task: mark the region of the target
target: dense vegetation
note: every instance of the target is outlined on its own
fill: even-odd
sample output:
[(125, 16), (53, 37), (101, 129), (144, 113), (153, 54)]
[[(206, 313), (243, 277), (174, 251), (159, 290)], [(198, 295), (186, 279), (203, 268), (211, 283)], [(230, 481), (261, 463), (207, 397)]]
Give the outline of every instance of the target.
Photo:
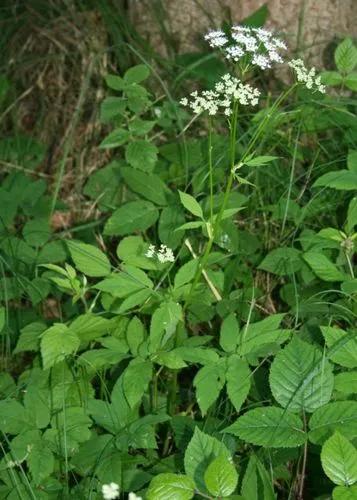
[[(22, 98), (18, 76), (11, 69), (0, 78), (0, 105), (3, 118), (0, 152), (0, 326), (2, 351), (0, 418), (1, 444), (0, 499), (109, 499), (188, 500), (192, 498), (225, 498), (251, 500), (296, 499), (357, 499), (357, 285), (354, 262), (357, 233), (357, 122), (356, 117), (357, 49), (351, 39), (340, 40), (333, 52), (328, 70), (319, 76), (296, 58), (282, 71), (272, 63), (287, 59), (282, 40), (261, 29), (267, 14), (263, 8), (237, 28), (222, 27), (224, 31), (207, 36), (204, 52), (161, 58), (125, 25), (108, 24), (112, 40), (119, 36), (123, 64), (115, 63), (115, 49), (106, 72), (93, 58), (84, 74), (71, 125), (67, 126), (54, 172), (46, 170), (49, 148), (35, 137), (42, 124), (36, 124), (32, 134), (21, 132), (15, 112)], [(79, 124), (94, 111), (84, 104), (89, 87), (99, 91), (100, 124), (91, 140), (101, 167), (86, 172), (81, 159), (73, 160)]]

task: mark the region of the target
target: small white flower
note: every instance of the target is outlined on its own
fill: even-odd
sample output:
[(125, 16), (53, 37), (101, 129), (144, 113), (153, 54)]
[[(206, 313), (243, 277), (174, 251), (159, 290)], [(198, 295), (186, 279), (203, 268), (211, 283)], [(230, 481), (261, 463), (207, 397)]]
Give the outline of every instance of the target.
[(104, 500), (113, 500), (119, 497), (119, 487), (117, 483), (111, 482), (110, 484), (104, 485), (102, 487), (102, 492)]
[(149, 258), (153, 258), (155, 255), (155, 247), (154, 245), (150, 245), (146, 253), (145, 252), (145, 256)]
[(128, 500), (142, 500), (142, 497), (137, 496), (135, 493), (131, 492), (130, 492), (128, 496)]
[(325, 93), (325, 86), (321, 84), (321, 76), (316, 77), (316, 70), (314, 67), (309, 70), (306, 67), (304, 63), (301, 59), (294, 59), (296, 60), (291, 60), (288, 64), (294, 71), (296, 75), (296, 78), (299, 83), (303, 83), (307, 89), (315, 91), (319, 91), (321, 93)]
[(156, 248), (154, 245), (150, 245), (148, 251), (144, 254), (149, 258), (157, 258), (160, 263), (174, 262), (175, 260), (174, 254), (171, 248), (167, 247), (166, 245), (162, 244), (159, 249), (160, 250), (156, 250)]
[(228, 39), (223, 31), (210, 31), (212, 32), (207, 33), (204, 38), (208, 41), (209, 45), (214, 48), (218, 47), (222, 47), (228, 43)]
[(185, 97), (181, 99), (180, 102), (181, 105), (186, 106), (188, 105), (188, 99)]

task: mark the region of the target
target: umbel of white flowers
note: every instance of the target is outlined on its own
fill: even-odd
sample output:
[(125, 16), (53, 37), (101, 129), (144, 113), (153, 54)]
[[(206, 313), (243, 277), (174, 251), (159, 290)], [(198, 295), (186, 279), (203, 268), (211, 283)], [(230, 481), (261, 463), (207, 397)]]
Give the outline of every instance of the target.
[[(226, 58), (238, 64), (243, 59), (245, 68), (257, 66), (264, 70), (271, 68), (273, 64), (285, 62), (280, 52), (287, 49), (285, 43), (269, 31), (261, 28), (254, 28), (243, 26), (233, 26), (230, 35), (226, 35), (223, 31), (211, 31), (205, 37), (211, 47), (220, 49)], [(185, 97), (180, 102), (183, 106), (187, 106), (192, 109), (193, 113), (198, 114), (207, 111), (210, 116), (214, 116), (221, 112), (228, 117), (232, 112), (232, 103), (236, 102), (245, 106), (249, 105), (253, 106), (257, 105), (260, 94), (259, 90), (231, 75), (226, 73), (216, 85), (213, 90), (205, 90), (200, 93), (196, 91), (191, 93), (189, 98)], [(320, 77), (316, 76), (316, 68), (307, 69), (302, 60), (298, 59), (287, 63), (295, 71), (298, 82), (303, 84), (310, 90), (325, 93), (325, 88), (321, 83)]]
[[(102, 489), (103, 499), (106, 500), (114, 500), (118, 498), (119, 498), (120, 491), (119, 486), (117, 483), (111, 482), (111, 483), (102, 485)], [(128, 496), (128, 500), (142, 500), (142, 497), (137, 496), (134, 492), (130, 492)]]
[(150, 258), (154, 258), (156, 257), (160, 263), (174, 262), (175, 258), (172, 249), (163, 244), (162, 243), (160, 247), (157, 251), (155, 245), (150, 245), (146, 253), (145, 254), (146, 257)]

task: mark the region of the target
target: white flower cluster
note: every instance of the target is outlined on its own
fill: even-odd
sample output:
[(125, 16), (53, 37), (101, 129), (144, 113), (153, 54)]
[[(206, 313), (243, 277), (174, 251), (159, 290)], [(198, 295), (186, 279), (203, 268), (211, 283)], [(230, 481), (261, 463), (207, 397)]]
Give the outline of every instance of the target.
[(154, 258), (156, 257), (160, 263), (174, 262), (175, 258), (172, 249), (169, 248), (165, 245), (163, 243), (157, 251), (155, 245), (150, 245), (146, 253), (145, 252), (146, 257), (150, 258)]
[(231, 114), (233, 101), (237, 101), (243, 105), (250, 105), (254, 106), (258, 104), (258, 100), (260, 95), (260, 91), (248, 84), (244, 84), (237, 78), (229, 74), (225, 74), (215, 86), (214, 90), (204, 91), (200, 94), (196, 91), (190, 94), (192, 99), (184, 98), (179, 102), (184, 106), (189, 106), (195, 114), (199, 114), (205, 111), (207, 111), (209, 115), (214, 116), (221, 110), (228, 116)]
[[(118, 498), (120, 493), (119, 485), (113, 482), (109, 483), (111, 484), (106, 484), (102, 486), (102, 490), (103, 498), (105, 500), (113, 500)], [(130, 492), (128, 496), (128, 500), (142, 500), (142, 497), (137, 496), (134, 492)]]
[(316, 75), (316, 70), (314, 67), (309, 70), (306, 67), (304, 63), (301, 59), (291, 60), (288, 64), (296, 73), (296, 77), (298, 82), (305, 84), (306, 88), (310, 90), (317, 91), (322, 92), (320, 93), (325, 93), (325, 86), (321, 82), (321, 77)]
[(245, 26), (233, 26), (231, 32), (231, 40), (221, 31), (211, 31), (205, 37), (211, 47), (216, 48), (223, 48), (226, 58), (238, 62), (242, 57), (247, 56), (249, 57), (248, 61), (253, 65), (257, 66), (264, 70), (270, 68), (273, 63), (282, 63), (283, 59), (280, 54), (280, 50), (286, 50), (287, 46), (282, 40), (276, 37), (268, 30), (261, 28), (253, 28)]

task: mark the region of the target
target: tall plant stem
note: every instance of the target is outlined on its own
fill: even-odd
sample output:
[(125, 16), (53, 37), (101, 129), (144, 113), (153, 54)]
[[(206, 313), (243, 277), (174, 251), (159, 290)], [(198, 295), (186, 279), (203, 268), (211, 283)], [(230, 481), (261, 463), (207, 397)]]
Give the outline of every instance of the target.
[[(299, 490), (298, 494), (298, 498), (299, 500), (303, 500), (304, 487), (305, 481), (306, 468), (307, 460), (307, 455), (308, 447), (307, 440), (304, 445), (303, 459), (301, 473)], [(306, 420), (305, 411), (303, 414), (304, 427), (305, 431), (306, 431), (307, 424), (306, 426)]]

